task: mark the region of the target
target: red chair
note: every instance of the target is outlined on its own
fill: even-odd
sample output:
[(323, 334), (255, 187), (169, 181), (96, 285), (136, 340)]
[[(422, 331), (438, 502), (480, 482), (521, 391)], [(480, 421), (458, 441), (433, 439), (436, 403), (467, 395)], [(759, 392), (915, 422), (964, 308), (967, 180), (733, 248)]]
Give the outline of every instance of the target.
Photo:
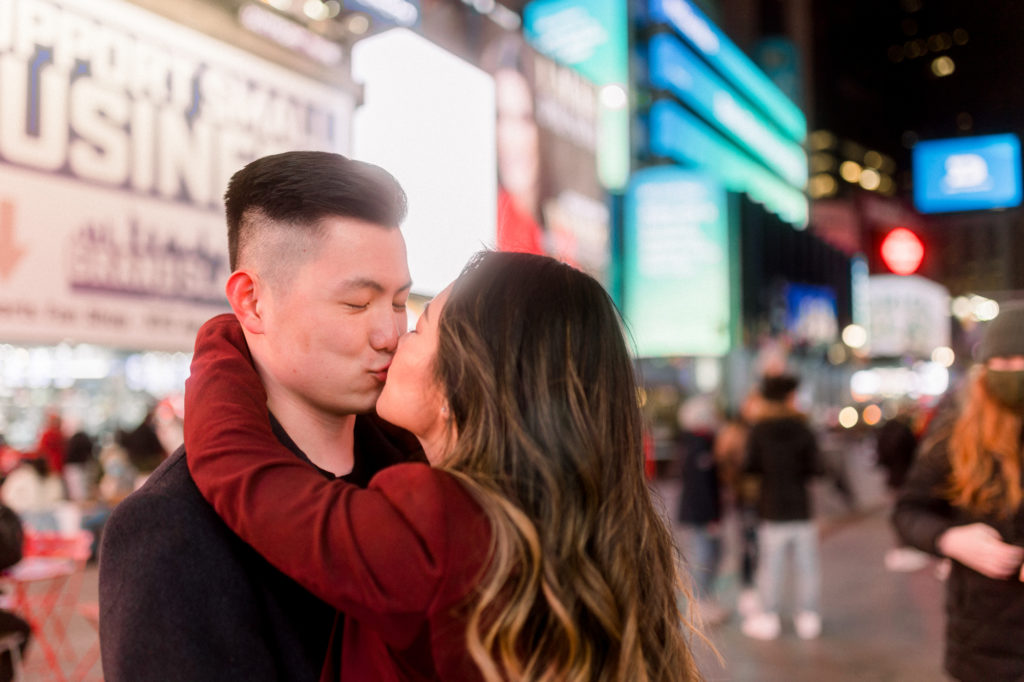
[(26, 529), (22, 561), (3, 572), (0, 578), (11, 586), (12, 597), (11, 608), (27, 620), (32, 628), (34, 637), (43, 655), (46, 665), (54, 679), (62, 682), (66, 679), (62, 668), (68, 623), (75, 610), (86, 564), (90, 556), (93, 537), (91, 531), (83, 530), (67, 535), (50, 532), (37, 532)]
[(94, 629), (97, 634), (96, 638), (89, 650), (80, 658), (71, 679), (77, 681), (84, 681), (89, 673), (100, 658), (100, 646), (98, 637), (99, 625), (99, 602), (85, 602), (78, 605), (78, 612)]

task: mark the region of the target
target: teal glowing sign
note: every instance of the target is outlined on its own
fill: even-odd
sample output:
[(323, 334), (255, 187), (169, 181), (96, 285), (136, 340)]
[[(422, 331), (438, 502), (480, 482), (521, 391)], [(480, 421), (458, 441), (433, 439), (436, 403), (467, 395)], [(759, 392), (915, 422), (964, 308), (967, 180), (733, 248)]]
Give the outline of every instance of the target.
[(651, 38), (648, 45), (648, 66), (651, 85), (669, 91), (708, 121), (717, 126), (758, 159), (794, 187), (803, 188), (807, 179), (807, 160), (803, 150), (798, 144), (784, 137), (760, 114), (747, 105), (726, 82), (716, 75), (689, 49), (674, 35), (663, 33)]
[(648, 147), (653, 154), (685, 165), (703, 169), (733, 191), (746, 193), (753, 200), (761, 204), (787, 222), (798, 227), (806, 226), (808, 219), (808, 203), (804, 194), (749, 157), (695, 116), (673, 101), (659, 100), (651, 106), (648, 119)]
[(625, 0), (534, 0), (523, 7), (524, 36), (536, 50), (560, 63), (573, 68), (587, 79), (602, 87), (599, 100), (597, 152), (598, 174), (603, 186), (613, 191), (625, 189), (630, 169), (628, 85), (629, 69), (627, 9)]
[(793, 141), (802, 143), (806, 136), (806, 118), (800, 109), (716, 26), (696, 7), (687, 0), (648, 0), (648, 12), (651, 22), (668, 24), (680, 35), (716, 70), (746, 96)]
[(628, 55), (627, 10), (625, 0), (534, 0), (523, 8), (524, 36), (539, 52), (577, 70), (585, 77), (598, 85), (625, 84), (628, 80)]
[(633, 174), (625, 199), (623, 259), (624, 315), (639, 357), (657, 357), (678, 355), (721, 356), (729, 351), (731, 335), (730, 276), (730, 250), (725, 189), (702, 174), (669, 166), (644, 169)]

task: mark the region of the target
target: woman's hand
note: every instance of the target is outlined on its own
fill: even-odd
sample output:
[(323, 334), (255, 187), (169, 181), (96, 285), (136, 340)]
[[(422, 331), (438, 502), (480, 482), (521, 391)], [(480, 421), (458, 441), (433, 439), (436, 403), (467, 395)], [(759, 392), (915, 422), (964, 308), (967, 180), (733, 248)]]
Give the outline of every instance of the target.
[(1003, 542), (999, 532), (990, 526), (980, 522), (962, 526), (955, 526), (942, 533), (937, 542), (937, 547), (942, 554), (988, 577), (995, 579), (1006, 579), (1019, 574), (1024, 580), (1024, 569), (1021, 564), (1024, 560), (1024, 548)]

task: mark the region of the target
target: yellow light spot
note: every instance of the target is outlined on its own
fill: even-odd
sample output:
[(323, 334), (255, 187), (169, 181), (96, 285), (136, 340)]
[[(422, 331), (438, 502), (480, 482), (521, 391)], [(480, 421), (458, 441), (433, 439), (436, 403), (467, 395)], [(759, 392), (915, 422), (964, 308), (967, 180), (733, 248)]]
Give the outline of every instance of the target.
[(838, 418), (839, 424), (843, 427), (849, 429), (855, 426), (859, 419), (857, 409), (851, 406), (843, 407), (840, 411)]
[(840, 165), (840, 176), (848, 182), (855, 183), (859, 181), (860, 175), (862, 170), (861, 165), (853, 161), (847, 160)]
[(931, 69), (934, 74), (939, 77), (943, 77), (951, 75), (955, 70), (955, 63), (949, 56), (942, 56), (933, 60), (931, 64)]

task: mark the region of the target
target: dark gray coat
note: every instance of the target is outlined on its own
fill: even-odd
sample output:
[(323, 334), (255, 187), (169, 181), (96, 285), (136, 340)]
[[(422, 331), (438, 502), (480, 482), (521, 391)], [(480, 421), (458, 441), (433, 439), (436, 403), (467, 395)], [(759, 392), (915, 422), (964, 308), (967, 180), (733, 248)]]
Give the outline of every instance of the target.
[[(189, 473), (183, 448), (179, 448), (150, 476), (145, 485), (118, 505), (105, 527), (100, 556), (100, 632), (104, 677), (109, 682), (238, 681), (318, 680), (331, 643), (336, 612), (273, 567), (229, 530), (200, 494)], [(423, 460), (417, 445), (372, 417), (359, 417), (356, 428), (356, 470), (345, 479), (364, 486), (377, 471), (398, 461)], [(275, 422), (275, 434), (300, 457), (306, 458)]]

